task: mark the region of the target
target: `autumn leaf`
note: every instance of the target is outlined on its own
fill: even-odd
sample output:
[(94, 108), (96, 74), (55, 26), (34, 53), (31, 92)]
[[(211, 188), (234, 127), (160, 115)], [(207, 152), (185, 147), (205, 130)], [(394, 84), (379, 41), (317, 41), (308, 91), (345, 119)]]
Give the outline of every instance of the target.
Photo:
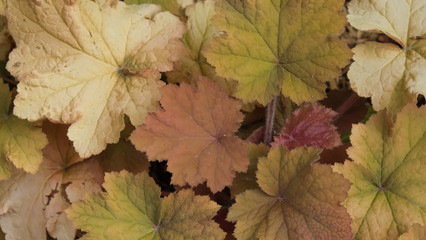
[[(97, 161), (93, 159), (83, 161), (74, 150), (71, 142), (67, 139), (66, 134), (67, 130), (66, 126), (54, 125), (47, 122), (43, 125), (43, 130), (47, 135), (49, 143), (43, 151), (44, 155), (44, 160), (36, 174), (29, 174), (19, 170), (15, 170), (10, 180), (0, 182), (0, 225), (7, 236), (6, 240), (39, 239), (46, 239), (46, 229), (53, 238), (60, 240), (67, 240), (74, 239), (76, 230), (73, 226), (71, 221), (66, 217), (64, 210), (70, 206), (70, 202), (76, 201), (81, 199), (85, 193), (96, 191), (100, 191), (100, 184), (103, 178), (103, 173)], [(31, 145), (24, 145), (27, 147)]]
[(340, 204), (346, 197), (346, 192), (350, 185), (341, 175), (333, 173), (330, 166), (314, 163), (319, 157), (320, 149), (302, 147), (289, 151), (279, 146), (272, 149), (267, 157), (259, 158), (257, 177), (260, 189), (248, 190), (236, 196), (236, 202), (230, 209), (228, 220), (237, 222), (234, 234), (238, 240), (248, 239), (287, 240), (307, 240), (334, 239), (338, 240), (351, 239), (350, 218), (346, 211)]
[(345, 24), (345, 18), (341, 12), (344, 0), (315, 1), (283, 0), (267, 0), (263, 1), (249, 0), (224, 0), (217, 3), (216, 10), (217, 14), (212, 23), (220, 30), (226, 33), (220, 37), (216, 38), (204, 53), (210, 63), (215, 66), (218, 74), (223, 77), (238, 80), (239, 84), (236, 96), (246, 101), (252, 101), (256, 100), (263, 104), (268, 103), (273, 97), (281, 92), (295, 102), (299, 104), (305, 101), (315, 101), (325, 97), (325, 82), (341, 74), (341, 68), (348, 64), (351, 54), (344, 42), (333, 37), (341, 32)]
[(214, 8), (215, 0), (198, 1), (196, 4), (189, 6), (185, 9), (185, 13), (188, 18), (187, 23), (187, 31), (183, 38), (186, 49), (185, 53), (181, 55), (180, 59), (175, 62), (175, 67), (173, 71), (167, 72), (168, 82), (187, 82), (189, 83), (198, 81), (200, 77), (207, 77), (216, 82), (226, 90), (228, 94), (234, 94), (236, 87), (236, 81), (225, 79), (217, 75), (215, 69), (207, 61), (203, 54), (205, 48), (215, 36), (220, 35), (219, 31), (211, 25), (211, 19), (215, 13)]
[(18, 47), (11, 53), (7, 68), (19, 81), (14, 113), (18, 116), (32, 121), (47, 118), (52, 121), (71, 124), (68, 135), (81, 157), (88, 157), (104, 150), (107, 144), (117, 142), (124, 125), (124, 115), (128, 115), (133, 125), (142, 124), (147, 113), (157, 108), (157, 101), (160, 97), (159, 88), (163, 84), (160, 80), (160, 72), (169, 71), (183, 48), (178, 39), (183, 35), (184, 26), (176, 17), (167, 12), (159, 12), (160, 8), (154, 5), (127, 5), (120, 1), (111, 0), (95, 1), (84, 0), (78, 1), (35, 1), (29, 0), (15, 1), (9, 0), (6, 14), (11, 33)]
[(258, 162), (259, 158), (268, 156), (269, 147), (263, 144), (257, 145), (249, 142), (248, 147), (249, 150), (248, 155), (250, 162), (247, 172), (237, 173), (234, 179), (231, 188), (230, 186), (232, 196), (234, 197), (239, 194), (249, 189), (254, 189), (259, 187), (256, 180), (256, 174)]
[(172, 174), (172, 184), (187, 185), (195, 186), (207, 180), (207, 185), (214, 193), (231, 184), (236, 172), (246, 171), (249, 163), (246, 143), (232, 134), (238, 129), (243, 118), (243, 114), (239, 110), (242, 103), (230, 97), (216, 84), (206, 79), (200, 79), (197, 88), (183, 82), (179, 87), (175, 85), (169, 85), (162, 88), (162, 96), (160, 103), (164, 109), (148, 116), (144, 125), (137, 128), (132, 134), (130, 138), (138, 150), (146, 152), (150, 160), (168, 160), (168, 169)]
[(408, 232), (405, 233), (398, 238), (398, 240), (422, 240), (426, 238), (426, 227), (419, 224), (414, 224), (409, 228)]
[(143, 239), (167, 240), (172, 239), (180, 240), (187, 239), (224, 239), (225, 233), (211, 220), (219, 209), (218, 205), (205, 196), (197, 196), (190, 190), (184, 190), (177, 193), (173, 193), (164, 198), (160, 198), (160, 189), (150, 177), (145, 172), (137, 175), (133, 175), (125, 171), (118, 173), (107, 173), (103, 186), (107, 193), (89, 194), (84, 200), (73, 204), (67, 213), (76, 225), (87, 233), (82, 239), (89, 240)]
[(307, 104), (294, 111), (290, 118), (288, 118), (285, 126), (279, 135), (274, 138), (273, 146), (280, 145), (280, 144), (285, 146), (290, 150), (302, 146), (312, 146), (329, 149), (342, 145), (339, 133), (337, 131), (337, 127), (332, 124), (332, 122), (337, 115), (337, 113), (330, 109), (318, 104)]
[(11, 101), (11, 94), (7, 85), (0, 82), (0, 180), (8, 179), (12, 175), (13, 165), (18, 168), (20, 168), (27, 172), (36, 173), (43, 159), (41, 150), (47, 145), (47, 141), (46, 137), (39, 128), (36, 127), (24, 120), (19, 119), (15, 116), (9, 114), (9, 109)]
[(352, 147), (347, 150), (349, 157), (354, 161), (347, 161), (343, 164), (335, 165), (334, 170), (340, 173), (353, 184), (349, 192), (344, 204), (352, 218), (352, 230), (356, 239), (369, 240), (396, 239), (413, 224), (418, 223), (425, 224), (426, 210), (426, 191), (424, 187), (426, 166), (426, 125), (424, 121), (426, 117), (426, 110), (425, 106), (419, 109), (415, 106), (406, 106), (396, 117), (396, 121), (392, 124), (391, 117), (382, 112), (372, 116), (366, 124), (359, 124), (353, 127), (351, 138)]
[(426, 87), (424, 79), (426, 78), (426, 24), (426, 2), (422, 0), (399, 1), (377, 0), (373, 2), (368, 0), (354, 0), (350, 2), (348, 19), (352, 26), (364, 31), (376, 31), (384, 33), (397, 42), (400, 46), (390, 43), (368, 42), (357, 46), (353, 49), (355, 62), (351, 65), (348, 75), (352, 87), (360, 96), (371, 97), (374, 109), (380, 110), (386, 107), (395, 112), (399, 111), (406, 103), (416, 101), (416, 94), (426, 94)]

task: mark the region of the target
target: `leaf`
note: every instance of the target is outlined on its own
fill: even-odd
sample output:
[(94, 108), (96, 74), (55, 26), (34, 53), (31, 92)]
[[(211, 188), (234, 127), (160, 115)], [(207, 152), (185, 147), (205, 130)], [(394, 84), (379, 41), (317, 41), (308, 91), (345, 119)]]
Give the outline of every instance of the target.
[(330, 109), (318, 104), (306, 104), (295, 111), (287, 121), (285, 128), (281, 131), (280, 135), (274, 138), (273, 146), (280, 145), (284, 145), (290, 150), (302, 146), (312, 146), (329, 149), (342, 145), (339, 133), (337, 131), (337, 127), (332, 124), (333, 120), (338, 114), (331, 109)]
[(346, 197), (346, 192), (350, 185), (341, 175), (332, 172), (330, 166), (314, 163), (319, 157), (320, 149), (310, 148), (299, 148), (289, 151), (279, 146), (272, 149), (267, 157), (259, 158), (257, 177), (260, 189), (248, 190), (236, 197), (236, 202), (230, 209), (228, 220), (237, 221), (234, 235), (240, 240), (245, 239), (290, 240), (351, 239), (350, 218), (346, 211), (340, 204)]
[(168, 82), (187, 82), (189, 83), (198, 81), (200, 77), (207, 77), (216, 82), (228, 92), (228, 94), (232, 94), (235, 92), (236, 82), (232, 80), (227, 80), (217, 75), (215, 70), (207, 61), (202, 52), (214, 37), (220, 34), (211, 24), (211, 19), (214, 15), (214, 3), (217, 1), (211, 0), (206, 0), (187, 7), (185, 10), (186, 16), (188, 16), (187, 25), (188, 30), (184, 36), (183, 40), (186, 47), (185, 54), (182, 54), (180, 59), (175, 64), (175, 68), (173, 71), (167, 72)]
[(41, 150), (47, 145), (47, 141), (46, 137), (39, 128), (36, 127), (24, 120), (19, 119), (15, 116), (9, 114), (9, 108), (11, 100), (11, 94), (7, 85), (0, 82), (0, 180), (8, 179), (12, 174), (13, 168), (12, 163), (15, 167), (23, 169), (25, 172), (36, 173), (43, 158)]
[(177, 16), (180, 16), (184, 14), (181, 11), (181, 6), (178, 2), (177, 0), (125, 0), (125, 3), (128, 4), (155, 4), (160, 5), (163, 10), (168, 11)]
[(424, 38), (426, 34), (426, 2), (422, 0), (398, 1), (378, 0), (373, 2), (368, 0), (354, 0), (350, 2), (348, 19), (352, 26), (364, 31), (376, 31), (384, 33), (401, 45), (386, 43), (369, 42), (357, 46), (353, 49), (355, 62), (351, 65), (348, 75), (352, 87), (360, 96), (371, 97), (374, 109), (380, 110), (386, 107), (395, 112), (399, 111), (406, 103), (416, 101), (416, 94), (426, 94), (426, 87), (424, 83), (426, 76), (426, 42)]
[(244, 115), (239, 110), (241, 106), (240, 102), (230, 97), (216, 84), (206, 79), (201, 79), (198, 83), (198, 89), (183, 82), (179, 87), (175, 85), (169, 85), (162, 88), (162, 96), (160, 103), (164, 109), (148, 116), (144, 125), (137, 128), (132, 134), (130, 139), (137, 149), (147, 153), (149, 160), (168, 160), (168, 169), (172, 174), (172, 184), (187, 185), (195, 186), (207, 180), (207, 185), (214, 193), (231, 184), (236, 172), (246, 172), (249, 162), (247, 155), (248, 151), (246, 143), (232, 134), (239, 128)]
[(414, 106), (407, 106), (396, 117), (395, 123), (391, 123), (391, 117), (382, 112), (372, 116), (366, 124), (358, 124), (353, 127), (351, 138), (352, 147), (348, 149), (348, 155), (354, 161), (347, 161), (343, 164), (335, 165), (334, 170), (340, 173), (353, 184), (349, 192), (344, 204), (352, 218), (352, 230), (356, 239), (368, 240), (397, 239), (399, 235), (405, 232), (411, 224), (418, 223), (425, 224), (426, 191), (424, 187), (425, 181), (424, 173), (426, 169), (426, 157), (424, 149), (426, 148), (426, 125), (424, 121), (426, 117), (426, 107), (418, 109)]
[(122, 131), (120, 139), (118, 143), (109, 145), (107, 147), (102, 153), (94, 157), (97, 159), (105, 172), (109, 172), (114, 171), (118, 172), (122, 170), (125, 170), (135, 174), (149, 169), (150, 164), (149, 163), (146, 155), (135, 149), (134, 145), (130, 142), (129, 137), (134, 128), (127, 120), (126, 123), (126, 128)]
[(67, 139), (66, 134), (67, 128), (64, 126), (56, 125), (46, 122), (43, 127), (44, 132), (47, 134), (49, 143), (43, 151), (44, 155), (44, 160), (36, 174), (30, 174), (15, 169), (13, 176), (10, 180), (0, 182), (0, 224), (3, 230), (7, 235), (7, 240), (39, 239), (42, 240), (46, 239), (46, 228), (52, 237), (59, 240), (75, 240), (75, 230), (71, 222), (65, 215), (64, 210), (69, 206), (71, 202), (81, 199), (84, 194), (88, 192), (99, 191), (103, 175), (100, 167), (96, 160), (92, 159), (83, 161), (74, 150), (71, 142)]
[(97, 193), (88, 195), (83, 201), (74, 203), (67, 213), (76, 225), (87, 233), (82, 239), (89, 240), (144, 239), (174, 239), (178, 240), (189, 239), (223, 239), (225, 235), (216, 223), (211, 220), (219, 209), (218, 205), (205, 196), (195, 196), (191, 190), (184, 190), (177, 193), (173, 193), (164, 198), (160, 198), (160, 189), (146, 172), (136, 175), (129, 174), (126, 170), (119, 173), (106, 173), (104, 185), (106, 193)]
[(419, 224), (413, 224), (409, 229), (407, 233), (405, 233), (398, 238), (398, 240), (422, 240), (426, 238), (426, 227)]
[(124, 125), (124, 115), (128, 115), (133, 125), (142, 124), (147, 113), (157, 108), (157, 101), (160, 97), (159, 88), (163, 84), (160, 80), (160, 71), (170, 71), (173, 65), (172, 61), (177, 60), (182, 44), (177, 40), (183, 35), (184, 27), (176, 17), (166, 12), (159, 13), (160, 8), (154, 5), (127, 5), (120, 1), (111, 0), (93, 1), (86, 0), (76, 1), (34, 1), (30, 0), (16, 1), (9, 0), (8, 5), (7, 16), (11, 34), (17, 43), (17, 48), (11, 53), (7, 68), (19, 81), (14, 113), (18, 116), (32, 121), (47, 118), (52, 121), (71, 124), (68, 134), (80, 156), (85, 158), (103, 151), (107, 144), (117, 142)]
[(259, 158), (267, 156), (269, 149), (270, 148), (263, 144), (258, 145), (251, 143), (248, 144), (249, 151), (248, 155), (250, 162), (247, 172), (237, 173), (233, 181), (231, 188), (231, 193), (233, 198), (237, 195), (249, 189), (254, 189), (259, 187), (256, 181), (256, 175), (258, 160)]
[(315, 101), (325, 97), (325, 82), (341, 74), (341, 68), (348, 64), (351, 54), (345, 43), (332, 36), (341, 33), (345, 24), (345, 19), (341, 12), (344, 0), (314, 1), (286, 0), (268, 0), (264, 1), (248, 0), (222, 0), (215, 7), (217, 14), (213, 21), (214, 25), (226, 34), (213, 40), (208, 49), (204, 52), (209, 62), (213, 65), (220, 76), (237, 80), (239, 84), (236, 96), (246, 101), (252, 101), (256, 100), (263, 104), (268, 103), (273, 97), (281, 92), (297, 104), (307, 101)]

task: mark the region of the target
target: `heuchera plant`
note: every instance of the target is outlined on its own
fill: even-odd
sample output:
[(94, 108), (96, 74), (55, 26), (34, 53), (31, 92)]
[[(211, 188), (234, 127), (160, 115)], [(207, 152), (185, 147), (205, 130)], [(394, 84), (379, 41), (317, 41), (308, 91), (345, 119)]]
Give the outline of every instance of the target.
[[(426, 0), (124, 0), (0, 0), (0, 152), (0, 240), (140, 240), (145, 239), (172, 240), (197, 239), (280, 240), (388, 240), (426, 240), (426, 108), (421, 106), (426, 92)], [(350, 89), (336, 88), (349, 81)]]

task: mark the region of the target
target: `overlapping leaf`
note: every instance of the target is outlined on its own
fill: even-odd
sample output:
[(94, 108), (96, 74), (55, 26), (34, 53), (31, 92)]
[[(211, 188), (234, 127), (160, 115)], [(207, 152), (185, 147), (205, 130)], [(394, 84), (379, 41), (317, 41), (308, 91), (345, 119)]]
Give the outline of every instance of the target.
[(216, 82), (220, 85), (230, 94), (235, 94), (236, 82), (232, 80), (225, 79), (217, 75), (215, 69), (207, 61), (203, 54), (205, 48), (215, 36), (219, 35), (219, 31), (211, 25), (211, 19), (215, 13), (214, 8), (215, 0), (198, 1), (196, 4), (189, 6), (185, 9), (185, 13), (188, 18), (187, 21), (187, 32), (183, 38), (186, 49), (185, 54), (182, 54), (179, 60), (175, 64), (175, 69), (167, 74), (169, 82), (196, 82), (200, 77), (205, 76)]
[(27, 122), (9, 114), (9, 110), (11, 99), (11, 94), (7, 85), (0, 82), (0, 181), (8, 178), (12, 175), (13, 168), (12, 163), (16, 168), (21, 168), (27, 172), (36, 173), (43, 159), (41, 150), (47, 145), (47, 139), (40, 129)]
[[(103, 173), (97, 161), (93, 159), (83, 161), (74, 150), (71, 143), (66, 136), (67, 127), (47, 123), (43, 127), (44, 132), (48, 135), (49, 142), (48, 146), (43, 150), (44, 155), (44, 159), (39, 171), (35, 174), (29, 174), (19, 170), (15, 170), (13, 176), (9, 180), (0, 182), (0, 224), (3, 230), (7, 235), (7, 240), (39, 239), (42, 240), (46, 239), (46, 228), (51, 236), (59, 240), (69, 240), (75, 238), (76, 230), (70, 220), (66, 217), (64, 210), (70, 206), (70, 201), (73, 202), (82, 198), (86, 192), (100, 191), (100, 182), (102, 181)], [(31, 145), (21, 145), (26, 148)]]
[(168, 11), (177, 16), (179, 16), (183, 15), (182, 13), (181, 6), (178, 2), (178, 0), (125, 0), (125, 3), (130, 4), (156, 4), (160, 6), (161, 6), (162, 10)]
[(250, 162), (247, 172), (237, 173), (233, 181), (231, 188), (231, 194), (234, 196), (245, 191), (245, 190), (259, 188), (256, 179), (256, 174), (258, 162), (259, 158), (267, 156), (269, 149), (266, 145), (262, 144), (257, 145), (252, 143), (248, 144), (249, 152), (248, 154)]
[(288, 152), (284, 147), (280, 146), (271, 150), (267, 158), (261, 158), (258, 165), (257, 178), (260, 189), (248, 190), (237, 196), (236, 202), (231, 208), (228, 216), (228, 220), (237, 222), (234, 234), (239, 240), (247, 239), (284, 240), (305, 240), (334, 239), (338, 240), (351, 239), (350, 218), (346, 211), (339, 203), (346, 198), (346, 192), (350, 185), (343, 177), (332, 172), (330, 166), (314, 163), (319, 157), (320, 150), (313, 148), (298, 148)]
[(54, 0), (39, 1), (25, 0), (19, 1), (9, 0), (6, 14), (11, 32), (17, 44), (17, 48), (11, 53), (7, 68), (19, 81), (14, 113), (31, 121), (44, 118), (63, 123), (71, 123), (68, 134), (80, 156), (87, 157), (100, 152), (105, 148), (107, 143), (117, 142), (124, 126), (123, 115), (128, 115), (133, 125), (142, 124), (147, 113), (156, 109), (159, 97), (160, 71), (168, 71), (172, 69), (173, 61), (177, 59), (182, 46), (178, 39), (183, 35), (184, 27), (178, 18), (167, 12), (159, 12), (160, 8), (154, 5), (130, 5), (114, 0), (82, 1)]
[(412, 224), (417, 223), (425, 224), (426, 214), (426, 190), (425, 186), (426, 182), (425, 174), (426, 170), (426, 126), (425, 122), (426, 116), (426, 107), (407, 106), (396, 117), (396, 121), (393, 125), (390, 118), (383, 112), (379, 113), (371, 118), (366, 124), (360, 124), (353, 127), (351, 139), (353, 146), (348, 151), (348, 155), (354, 161), (347, 161), (342, 165), (336, 165), (335, 170), (343, 175), (353, 184), (349, 192), (348, 197), (344, 204), (352, 218), (352, 228), (355, 238), (365, 240), (397, 239), (399, 235), (405, 232)]
[(337, 127), (332, 124), (333, 119), (337, 116), (337, 113), (330, 109), (318, 104), (306, 104), (294, 112), (287, 120), (285, 127), (277, 137), (274, 137), (274, 141), (271, 145), (285, 145), (289, 150), (302, 146), (313, 146), (323, 148), (332, 148), (341, 145), (341, 141), (339, 133), (336, 131)]
[(146, 173), (135, 175), (123, 172), (106, 174), (103, 186), (107, 193), (91, 194), (82, 202), (74, 203), (67, 213), (78, 227), (87, 232), (83, 239), (88, 240), (144, 239), (167, 240), (172, 239), (176, 240), (193, 239), (214, 239), (220, 240), (224, 239), (225, 235), (218, 225), (211, 220), (220, 207), (207, 197), (197, 196), (190, 190), (184, 190), (160, 199), (160, 189)]
[(343, 42), (332, 37), (342, 31), (345, 23), (345, 19), (341, 12), (344, 2), (343, 0), (333, 0), (323, 1), (311, 0), (307, 1), (291, 0), (224, 0), (218, 2), (216, 9), (217, 15), (213, 21), (219, 30), (224, 31), (225, 35), (215, 39), (205, 54), (208, 60), (216, 69), (219, 75), (239, 81), (237, 96), (246, 101), (252, 101), (257, 100), (263, 104), (267, 103), (276, 95), (281, 92), (298, 104), (307, 101), (315, 101), (325, 97), (325, 87), (324, 82), (339, 75), (341, 68), (348, 64), (351, 56), (350, 52)]
[(415, 224), (409, 228), (408, 232), (405, 233), (398, 238), (398, 240), (421, 240), (426, 239), (426, 227), (419, 224)]
[(399, 110), (408, 102), (414, 102), (416, 93), (426, 95), (426, 1), (420, 0), (378, 0), (374, 1), (364, 0), (353, 0), (349, 5), (348, 21), (356, 28), (367, 31), (377, 31), (385, 33), (400, 45), (385, 43), (369, 42), (357, 46), (353, 49), (355, 62), (351, 65), (348, 75), (352, 87), (360, 96), (371, 97), (374, 109), (380, 110), (386, 107), (395, 112)]
[(236, 172), (246, 171), (249, 163), (246, 143), (232, 134), (239, 128), (243, 115), (239, 110), (241, 106), (240, 102), (230, 97), (216, 84), (207, 79), (200, 79), (197, 88), (184, 83), (179, 86), (171, 85), (165, 86), (162, 90), (161, 104), (164, 109), (148, 116), (144, 125), (137, 128), (132, 134), (130, 138), (137, 149), (146, 152), (150, 160), (168, 160), (168, 169), (172, 174), (172, 183), (180, 185), (188, 184), (194, 186), (205, 181), (212, 191), (216, 192), (231, 184)]

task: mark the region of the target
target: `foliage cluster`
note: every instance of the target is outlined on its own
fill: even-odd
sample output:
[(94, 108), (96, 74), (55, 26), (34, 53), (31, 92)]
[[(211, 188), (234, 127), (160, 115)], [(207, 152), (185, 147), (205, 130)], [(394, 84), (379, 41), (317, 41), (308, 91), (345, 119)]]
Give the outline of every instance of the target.
[[(420, 107), (422, 98), (426, 93), (426, 1), (418, 0), (339, 0), (0, 0), (0, 59), (2, 64), (0, 92), (0, 240), (57, 240), (222, 239), (310, 240), (317, 239), (385, 239), (418, 240), (426, 238), (426, 107)], [(339, 89), (347, 80), (351, 89)]]

